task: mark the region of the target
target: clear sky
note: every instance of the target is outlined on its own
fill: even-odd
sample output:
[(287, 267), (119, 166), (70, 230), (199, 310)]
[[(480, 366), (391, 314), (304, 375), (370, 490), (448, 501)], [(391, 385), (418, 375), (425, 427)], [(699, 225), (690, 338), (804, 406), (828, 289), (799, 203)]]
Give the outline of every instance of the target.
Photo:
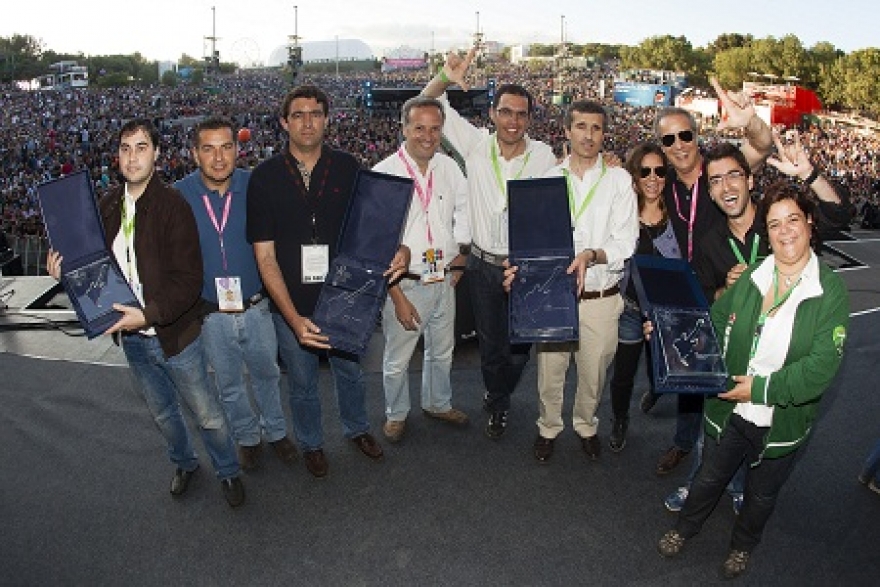
[(212, 6), (216, 8), (216, 34), (222, 59), (229, 62), (238, 51), (258, 52), (262, 62), (294, 32), (294, 6), (298, 6), (298, 30), (303, 42), (355, 38), (365, 41), (379, 57), (402, 44), (429, 51), (432, 47), (439, 51), (467, 44), (478, 23), (487, 40), (513, 44), (531, 41), (546, 43), (559, 42), (564, 21), (567, 40), (577, 43), (596, 42), (635, 45), (646, 37), (666, 34), (686, 36), (694, 46), (703, 46), (725, 32), (749, 33), (758, 38), (796, 34), (807, 48), (819, 41), (828, 41), (846, 52), (868, 47), (880, 47), (880, 33), (877, 3), (867, 0), (839, 0), (831, 3), (814, 0), (736, 0), (728, 3), (711, 0), (554, 0), (539, 2), (532, 0), (307, 0), (157, 0), (133, 2), (93, 0), (78, 3), (67, 0), (4, 0), (0, 22), (0, 36), (8, 37), (15, 33), (35, 36), (56, 52), (95, 54), (128, 54), (138, 51), (148, 59), (176, 60), (184, 53), (199, 59), (210, 49), (204, 38), (212, 35)]

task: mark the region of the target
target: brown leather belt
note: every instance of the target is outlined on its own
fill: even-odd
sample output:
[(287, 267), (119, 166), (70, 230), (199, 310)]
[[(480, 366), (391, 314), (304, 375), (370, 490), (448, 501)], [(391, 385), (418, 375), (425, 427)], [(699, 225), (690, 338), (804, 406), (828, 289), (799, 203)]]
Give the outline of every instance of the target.
[(605, 290), (599, 291), (583, 291), (580, 296), (582, 300), (590, 300), (604, 298), (612, 296), (620, 293), (619, 283)]

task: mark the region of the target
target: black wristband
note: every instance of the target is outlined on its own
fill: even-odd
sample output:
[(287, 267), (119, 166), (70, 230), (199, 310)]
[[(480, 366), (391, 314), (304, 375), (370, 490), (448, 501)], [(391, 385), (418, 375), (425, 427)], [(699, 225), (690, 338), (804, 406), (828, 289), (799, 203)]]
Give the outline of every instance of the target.
[(813, 168), (811, 172), (807, 178), (803, 180), (803, 183), (808, 186), (811, 186), (817, 179), (821, 172), (817, 166), (813, 166)]
[(471, 250), (471, 245), (469, 244), (459, 244), (459, 254), (464, 255), (466, 256), (470, 254)]

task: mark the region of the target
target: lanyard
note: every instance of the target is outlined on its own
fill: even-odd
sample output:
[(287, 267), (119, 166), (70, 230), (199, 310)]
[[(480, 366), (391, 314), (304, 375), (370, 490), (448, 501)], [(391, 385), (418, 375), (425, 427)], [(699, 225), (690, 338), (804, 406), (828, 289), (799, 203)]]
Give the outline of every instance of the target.
[(689, 218), (685, 219), (681, 212), (680, 203), (675, 183), (672, 184), (673, 195), (675, 200), (677, 216), (683, 221), (687, 223), (688, 229), (688, 243), (687, 260), (691, 261), (692, 257), (693, 241), (693, 229), (696, 217), (697, 202), (699, 193), (699, 180), (702, 175), (702, 169), (700, 175), (693, 184), (691, 201), (690, 214)]
[[(507, 196), (506, 183), (502, 180), (502, 176), (497, 149), (497, 138), (491, 141), (491, 158), (497, 186), (505, 198), (505, 210), (507, 207)], [(519, 171), (513, 179), (519, 179), (528, 163), (531, 152), (527, 152)]]
[(287, 169), (290, 176), (300, 192), (307, 205), (311, 211), (312, 241), (313, 245), (318, 243), (317, 227), (317, 203), (323, 196), (331, 165), (331, 158), (327, 154), (327, 160), (321, 180), (320, 186), (315, 196), (315, 203), (308, 197), (309, 193), (309, 189), (305, 185), (300, 174), (291, 163), (290, 159), (294, 159), (288, 149), (284, 154), (283, 158)]
[(434, 174), (432, 170), (428, 176), (428, 182), (425, 190), (423, 190), (420, 183), (416, 172), (409, 163), (403, 152), (402, 146), (397, 153), (406, 168), (409, 175), (414, 182), (414, 188), (421, 203), (425, 218), (428, 242), (433, 248), (433, 238), (428, 215), (429, 207), (431, 201), (433, 197), (433, 182)]
[(218, 234), (221, 254), (222, 258), (224, 272), (228, 268), (223, 235), (227, 223), (232, 201), (232, 191), (227, 192), (223, 213), (222, 220), (218, 225), (217, 218), (211, 204), (207, 194), (203, 194), (203, 200), (209, 217), (214, 227)]
[(750, 265), (754, 264), (757, 259), (760, 238), (758, 234), (755, 233), (753, 239), (750, 256), (748, 263), (746, 261), (733, 238), (727, 237), (732, 250), (736, 258), (740, 264), (745, 264)]
[(129, 217), (127, 211), (127, 203), (124, 195), (122, 203), (122, 213), (121, 226), (123, 233), (125, 243), (126, 259), (129, 281), (131, 281), (134, 274), (131, 257), (131, 251), (133, 244), (133, 237), (135, 226), (135, 213)]
[(769, 315), (787, 301), (791, 294), (801, 281), (800, 276), (796, 283), (781, 297), (778, 296), (778, 270), (774, 267), (772, 288), (773, 286), (774, 296), (773, 303), (769, 309), (759, 315), (756, 327), (750, 354), (750, 360), (754, 358), (757, 350), (758, 343), (762, 334), (763, 328)]
[(601, 161), (601, 172), (599, 177), (596, 181), (590, 188), (577, 211), (575, 199), (576, 191), (572, 183), (569, 169), (563, 168), (562, 171), (566, 179), (568, 196), (572, 218), (576, 226), (578, 219), (582, 216), (595, 194), (597, 188), (607, 171), (603, 158)]

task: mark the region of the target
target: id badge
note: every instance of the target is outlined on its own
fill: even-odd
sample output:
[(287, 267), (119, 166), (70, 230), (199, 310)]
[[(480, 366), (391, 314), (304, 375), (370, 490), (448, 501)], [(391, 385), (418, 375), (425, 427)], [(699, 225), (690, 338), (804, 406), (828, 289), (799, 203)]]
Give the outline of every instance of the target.
[(329, 270), (329, 245), (302, 245), (302, 283), (307, 284), (324, 282)]
[(240, 312), (244, 310), (241, 288), (240, 277), (217, 277), (215, 280), (219, 310), (223, 312)]
[(445, 270), (446, 260), (442, 249), (429, 248), (423, 254), (424, 268), (421, 277), (422, 284), (428, 284), (443, 281), (445, 278)]

